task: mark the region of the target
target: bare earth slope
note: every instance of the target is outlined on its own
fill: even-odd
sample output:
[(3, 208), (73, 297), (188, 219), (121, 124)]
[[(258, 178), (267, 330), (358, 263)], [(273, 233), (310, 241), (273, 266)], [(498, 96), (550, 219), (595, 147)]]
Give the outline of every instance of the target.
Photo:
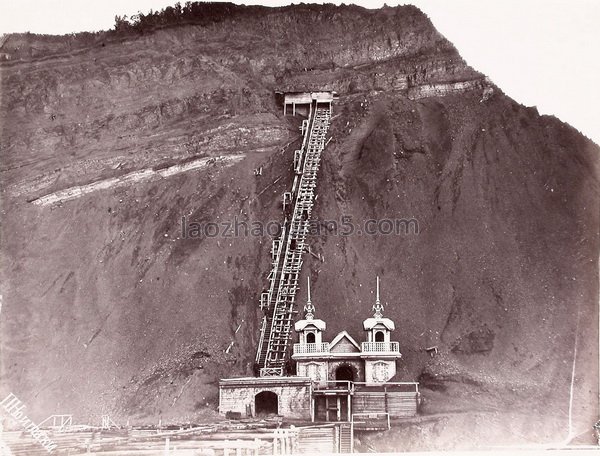
[[(419, 235), (340, 236), (324, 228), (310, 239), (311, 249), (325, 261), (307, 255), (304, 270), (315, 281), (313, 296), (319, 317), (328, 321), (328, 339), (344, 328), (360, 339), (360, 322), (370, 314), (375, 274), (381, 275), (386, 314), (395, 320), (403, 357), (398, 378), (423, 382), (423, 417), (367, 444), (381, 450), (481, 446), (519, 442), (555, 442), (578, 436), (578, 441), (589, 441), (598, 412), (598, 147), (567, 125), (514, 102), (466, 64), (423, 14), (411, 6), (370, 11), (355, 7), (298, 7), (240, 10), (222, 22), (209, 25), (187, 25), (93, 43), (22, 35), (9, 36), (1, 50), (16, 57), (0, 64), (2, 231), (1, 393), (14, 392), (27, 404), (29, 416), (39, 420), (52, 413), (74, 413), (80, 422), (107, 413), (120, 421), (197, 420), (217, 406), (216, 380), (221, 376), (251, 373), (260, 317), (257, 301), (269, 268), (270, 236), (182, 238), (182, 222), (280, 221), (281, 195), (290, 185), (293, 150), (298, 146), (300, 118), (283, 118), (275, 90), (332, 89), (340, 93), (318, 186), (317, 218), (328, 221), (350, 216), (359, 225), (367, 219), (416, 218)], [(438, 345), (440, 355), (431, 359), (424, 348)]]

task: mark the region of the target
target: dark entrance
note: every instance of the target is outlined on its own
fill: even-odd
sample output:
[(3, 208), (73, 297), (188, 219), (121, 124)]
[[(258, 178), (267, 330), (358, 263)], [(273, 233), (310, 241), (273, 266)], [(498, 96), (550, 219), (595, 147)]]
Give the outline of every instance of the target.
[(278, 397), (276, 393), (269, 391), (264, 391), (255, 395), (255, 415), (261, 415), (278, 414)]
[(309, 343), (315, 343), (315, 334), (313, 333), (308, 333), (306, 336), (306, 342)]
[(315, 420), (323, 422), (346, 421), (350, 420), (348, 413), (349, 396), (345, 395), (327, 395), (323, 396), (319, 395), (315, 397)]
[(354, 370), (350, 365), (344, 364), (337, 368), (335, 372), (335, 376), (336, 380), (341, 381), (355, 381)]
[(384, 342), (384, 337), (385, 339), (384, 333), (381, 331), (377, 331), (375, 334), (375, 342)]

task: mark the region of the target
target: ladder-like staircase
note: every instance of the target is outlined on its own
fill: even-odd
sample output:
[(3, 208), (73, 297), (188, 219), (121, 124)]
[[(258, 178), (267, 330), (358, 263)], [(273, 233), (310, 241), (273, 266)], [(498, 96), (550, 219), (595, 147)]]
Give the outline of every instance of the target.
[(284, 209), (285, 219), (281, 236), (272, 244), (272, 267), (269, 276), (269, 289), (261, 294), (261, 307), (265, 313), (262, 324), (256, 359), (261, 376), (284, 376), (285, 364), (292, 334), (292, 326), (295, 313), (294, 305), (302, 264), (302, 259), (309, 227), (311, 213), (314, 204), (318, 170), (331, 115), (330, 107), (322, 108), (314, 101), (311, 106), (308, 124), (305, 129), (305, 133), (302, 149), (294, 154), (294, 167), (296, 174), (291, 193), (284, 193)]

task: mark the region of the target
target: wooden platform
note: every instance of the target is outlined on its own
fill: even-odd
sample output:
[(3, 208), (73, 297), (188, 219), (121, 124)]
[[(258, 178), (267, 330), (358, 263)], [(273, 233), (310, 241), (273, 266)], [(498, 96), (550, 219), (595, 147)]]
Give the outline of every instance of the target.
[(390, 429), (390, 415), (387, 413), (356, 413), (352, 415), (352, 426), (354, 431), (381, 431)]

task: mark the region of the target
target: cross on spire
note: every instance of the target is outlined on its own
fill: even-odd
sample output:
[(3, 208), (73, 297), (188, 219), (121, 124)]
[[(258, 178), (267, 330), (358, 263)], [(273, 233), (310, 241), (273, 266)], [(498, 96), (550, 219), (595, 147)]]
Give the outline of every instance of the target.
[(307, 285), (308, 285), (307, 289), (308, 293), (307, 302), (304, 307), (305, 315), (305, 319), (308, 320), (312, 320), (314, 317), (315, 308), (311, 301), (310, 277), (311, 276), (308, 276), (307, 279)]
[(373, 307), (374, 315), (375, 318), (381, 318), (384, 308), (380, 301), (380, 281), (379, 276), (377, 276), (376, 289), (376, 301)]

